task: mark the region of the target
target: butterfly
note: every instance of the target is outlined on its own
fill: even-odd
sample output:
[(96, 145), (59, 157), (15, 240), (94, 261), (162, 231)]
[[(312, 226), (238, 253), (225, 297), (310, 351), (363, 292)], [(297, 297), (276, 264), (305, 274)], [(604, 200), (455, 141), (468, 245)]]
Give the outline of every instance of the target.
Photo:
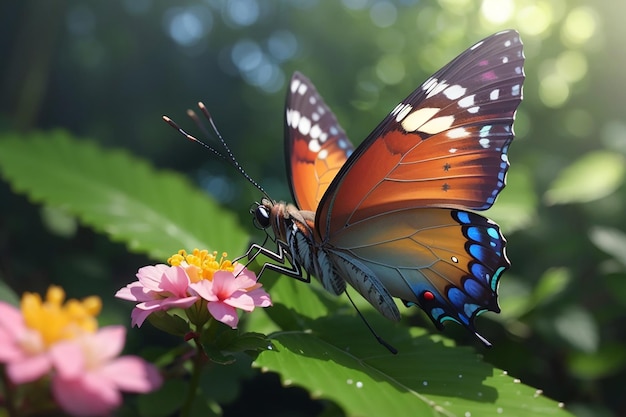
[(494, 34), (469, 48), (429, 78), (391, 111), (357, 149), (353, 146), (333, 114), (309, 79), (297, 72), (292, 76), (287, 93), (285, 123), (285, 153), (289, 183), (295, 205), (265, 198), (252, 209), (257, 226), (273, 231), (276, 251), (254, 243), (247, 255), (252, 258), (262, 253), (277, 263), (266, 263), (260, 274), (267, 268), (304, 280), (316, 277), (328, 292), (339, 295), (350, 285), (384, 316), (397, 321), (401, 315), (393, 298), (398, 298), (407, 306), (419, 306), (440, 330), (446, 320), (460, 323), (487, 345), (488, 341), (475, 330), (474, 318), (485, 311), (500, 312), (496, 291), (503, 272), (511, 266), (505, 252), (506, 241), (497, 224), (474, 212), (489, 209), (504, 186), (509, 165), (507, 151), (514, 136), (513, 121), (522, 96), (524, 54), (519, 34), (514, 29)]

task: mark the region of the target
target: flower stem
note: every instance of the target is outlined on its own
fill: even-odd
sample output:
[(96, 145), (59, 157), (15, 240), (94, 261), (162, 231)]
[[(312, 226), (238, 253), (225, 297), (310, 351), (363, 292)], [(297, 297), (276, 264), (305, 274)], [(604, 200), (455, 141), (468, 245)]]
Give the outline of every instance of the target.
[(207, 358), (200, 340), (200, 335), (197, 331), (193, 337), (193, 339), (196, 345), (196, 352), (192, 361), (192, 368), (191, 377), (189, 382), (187, 396), (180, 412), (180, 417), (189, 417), (191, 414), (194, 402), (198, 394), (201, 374), (203, 368), (207, 361)]

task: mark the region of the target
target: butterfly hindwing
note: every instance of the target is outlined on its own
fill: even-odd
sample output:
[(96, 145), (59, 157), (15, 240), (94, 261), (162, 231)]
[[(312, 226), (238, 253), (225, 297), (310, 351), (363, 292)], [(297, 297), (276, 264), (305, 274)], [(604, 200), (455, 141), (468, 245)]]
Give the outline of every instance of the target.
[(505, 31), (491, 36), (468, 49), (431, 77), (395, 108), (354, 152), (337, 175), (321, 201), (316, 220), (316, 226), (322, 238), (331, 235), (351, 223), (367, 219), (378, 214), (410, 207), (443, 207), (480, 210), (489, 208), (504, 185), (508, 168), (507, 151), (513, 136), (512, 126), (515, 112), (522, 98), (522, 84), (524, 79), (522, 43), (516, 31)]
[[(436, 208), (412, 208), (382, 214), (365, 222), (355, 222), (331, 238), (331, 257), (338, 252), (342, 257), (351, 259), (375, 276), (391, 295), (401, 299), (407, 305), (419, 305), (439, 327), (445, 320), (455, 320), (474, 332), (473, 319), (479, 314), (487, 310), (499, 312), (496, 289), (501, 275), (510, 265), (505, 254), (505, 240), (496, 224), (479, 215), (467, 211)], [(349, 283), (351, 275), (346, 274)]]
[(354, 148), (333, 113), (324, 101), (308, 78), (296, 72), (292, 77), (287, 95), (286, 106), (285, 133), (285, 147), (289, 181), (293, 198), (301, 210), (315, 211), (322, 197), (338, 171), (342, 167)]

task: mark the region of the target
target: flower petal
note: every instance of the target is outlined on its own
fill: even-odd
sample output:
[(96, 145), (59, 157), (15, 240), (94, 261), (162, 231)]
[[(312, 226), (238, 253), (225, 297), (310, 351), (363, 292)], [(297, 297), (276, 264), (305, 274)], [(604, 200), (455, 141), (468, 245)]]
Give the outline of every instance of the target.
[(152, 391), (159, 388), (162, 383), (162, 379), (156, 367), (142, 359), (135, 356), (124, 356), (110, 362), (100, 370), (99, 374), (113, 383), (120, 389), (124, 391), (144, 393)]
[(190, 283), (190, 280), (187, 274), (183, 268), (178, 266), (172, 266), (165, 272), (159, 285), (160, 290), (171, 294), (177, 297), (185, 297), (187, 294), (187, 290)]
[(207, 306), (209, 311), (213, 317), (217, 320), (226, 324), (232, 328), (236, 328), (239, 320), (235, 308), (220, 302), (209, 302)]
[(6, 372), (11, 381), (16, 384), (21, 384), (34, 381), (48, 373), (52, 367), (51, 357), (46, 352), (41, 354), (25, 358), (23, 360), (9, 363), (6, 366)]
[(153, 291), (157, 292), (161, 291), (160, 284), (162, 280), (163, 275), (169, 270), (170, 266), (163, 264), (158, 264), (156, 265), (150, 265), (140, 268), (137, 273), (136, 276), (143, 287)]
[(85, 356), (79, 341), (75, 339), (57, 343), (50, 348), (51, 359), (57, 372), (61, 378), (75, 378), (81, 375), (85, 368)]
[(105, 379), (99, 378), (86, 374), (82, 378), (68, 379), (62, 378), (58, 375), (52, 378), (52, 392), (55, 399), (62, 409), (73, 416), (82, 417), (101, 416), (110, 414), (113, 410), (121, 405), (122, 400), (122, 396), (113, 383)]
[(198, 282), (190, 284), (189, 286), (193, 293), (197, 294), (200, 297), (210, 302), (218, 301), (219, 299), (214, 290), (214, 285), (213, 281), (203, 279)]

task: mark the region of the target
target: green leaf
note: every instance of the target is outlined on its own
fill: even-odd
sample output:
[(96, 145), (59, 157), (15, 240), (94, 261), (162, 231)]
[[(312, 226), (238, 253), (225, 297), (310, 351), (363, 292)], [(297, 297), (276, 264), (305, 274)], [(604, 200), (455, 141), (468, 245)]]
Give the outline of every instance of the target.
[(15, 191), (27, 194), (33, 201), (60, 207), (79, 218), (83, 223), (109, 235), (111, 239), (126, 243), (130, 250), (144, 253), (163, 261), (181, 248), (189, 250), (196, 248), (223, 251), (236, 255), (243, 251), (248, 238), (233, 214), (225, 210), (179, 175), (171, 172), (158, 172), (146, 162), (119, 150), (106, 150), (91, 142), (73, 139), (65, 132), (56, 131), (47, 133), (34, 133), (27, 136), (8, 135), (0, 139), (0, 169), (4, 178), (11, 183)]
[(590, 240), (593, 242), (596, 247), (611, 255), (624, 266), (626, 266), (626, 234), (619, 230), (612, 228), (597, 226), (591, 229), (589, 233)]
[(3, 301), (16, 307), (19, 307), (20, 303), (20, 297), (0, 278), (0, 301)]
[(273, 349), (260, 353), (254, 364), (263, 370), (279, 373), (285, 385), (296, 384), (309, 390), (313, 396), (333, 400), (343, 408), (347, 415), (365, 416), (404, 415), (463, 416), (467, 415), (498, 416), (569, 415), (554, 402), (539, 395), (535, 389), (521, 384), (501, 371), (481, 361), (471, 349), (454, 347), (451, 341), (440, 336), (429, 336), (427, 330), (416, 328), (409, 329), (399, 324), (391, 324), (369, 308), (361, 308), (367, 320), (383, 339), (399, 350), (399, 355), (392, 355), (374, 339), (352, 308), (345, 308), (344, 297), (329, 297), (323, 292), (318, 292), (318, 285), (305, 286), (300, 282), (283, 277), (271, 285), (270, 293), (275, 304), (267, 314), (279, 307), (281, 320), (290, 322), (287, 330), (271, 334)]
[(499, 370), (485, 363), (469, 348), (452, 347), (450, 342), (439, 336), (428, 336), (425, 330), (416, 328), (409, 330), (398, 325), (391, 326), (375, 316), (367, 317), (376, 329), (381, 329), (382, 336), (399, 350), (398, 355), (392, 355), (370, 337), (366, 340), (361, 335), (367, 331), (357, 317), (336, 316), (316, 320), (310, 331), (279, 332), (271, 336), (275, 347), (270, 351), (262, 352), (254, 363), (264, 371), (279, 372), (285, 385), (296, 384), (309, 390), (313, 396), (333, 400), (343, 408), (347, 415), (362, 416), (405, 415), (430, 416), (569, 416), (557, 403), (542, 396), (539, 391), (523, 384)]
[(593, 354), (589, 354), (580, 352), (573, 352), (569, 355), (568, 364), (571, 372), (578, 377), (593, 380), (616, 374), (626, 367), (626, 351), (622, 345), (616, 344), (603, 347)]
[(545, 202), (550, 205), (558, 204), (590, 202), (607, 196), (614, 192), (623, 182), (626, 171), (624, 157), (618, 154), (605, 151), (598, 151), (589, 153), (561, 171), (560, 175), (556, 178), (544, 195)]
[(598, 347), (600, 338), (598, 326), (591, 314), (582, 308), (576, 307), (572, 307), (562, 312), (554, 318), (554, 324), (557, 334), (563, 339), (568, 342), (570, 346), (583, 352), (590, 353), (596, 351)]
[(147, 317), (147, 321), (156, 328), (173, 335), (182, 337), (187, 334), (190, 330), (189, 322), (178, 315), (163, 311), (154, 311)]

